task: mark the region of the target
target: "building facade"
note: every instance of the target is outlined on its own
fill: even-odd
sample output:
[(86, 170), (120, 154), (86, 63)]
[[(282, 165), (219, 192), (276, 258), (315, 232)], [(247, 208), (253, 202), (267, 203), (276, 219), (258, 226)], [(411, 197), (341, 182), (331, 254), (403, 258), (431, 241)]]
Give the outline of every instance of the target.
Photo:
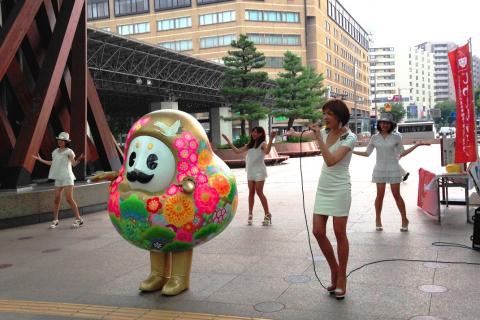
[(371, 105), (372, 115), (378, 116), (378, 110), (387, 103), (394, 100), (394, 96), (397, 95), (396, 67), (395, 62), (396, 62), (395, 47), (374, 47), (369, 49), (370, 73), (371, 95)]
[(472, 69), (474, 82), (474, 88), (480, 88), (480, 58), (476, 56), (473, 55), (472, 58), (472, 65), (473, 71)]
[(435, 103), (448, 100), (455, 100), (455, 93), (452, 75), (449, 64), (448, 52), (456, 47), (456, 43), (446, 42), (426, 42), (415, 46), (419, 49), (433, 53), (434, 57), (434, 99)]
[(369, 93), (368, 34), (337, 0), (275, 0), (256, 1), (240, 0), (87, 0), (87, 15), (90, 26), (117, 33), (201, 58), (220, 63), (230, 48), (230, 43), (242, 33), (247, 35), (265, 55), (267, 63), (265, 69), (271, 77), (282, 71), (283, 54), (288, 50), (302, 57), (302, 61), (309, 64), (325, 77), (324, 85), (329, 88), (330, 95), (344, 98), (351, 109), (356, 107), (358, 117), (369, 116)]

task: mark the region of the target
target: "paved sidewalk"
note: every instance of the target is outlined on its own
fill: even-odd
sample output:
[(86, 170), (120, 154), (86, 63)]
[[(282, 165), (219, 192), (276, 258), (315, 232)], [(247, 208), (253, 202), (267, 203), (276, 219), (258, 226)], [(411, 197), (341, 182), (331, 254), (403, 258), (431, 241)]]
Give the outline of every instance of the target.
[[(271, 228), (260, 226), (263, 215), (257, 198), (253, 226), (247, 226), (247, 189), (245, 169), (235, 169), (240, 195), (239, 209), (232, 224), (215, 239), (195, 249), (190, 290), (176, 297), (164, 297), (157, 293), (139, 295), (138, 285), (149, 273), (148, 253), (130, 245), (116, 233), (105, 212), (87, 215), (85, 226), (78, 230), (70, 229), (71, 219), (62, 221), (58, 230), (48, 230), (48, 223), (9, 229), (0, 231), (0, 299), (68, 303), (80, 305), (162, 310), (273, 319), (423, 319), (414, 316), (432, 316), (424, 319), (479, 319), (480, 284), (479, 265), (426, 265), (420, 262), (388, 262), (372, 265), (355, 272), (349, 277), (346, 300), (338, 301), (326, 294), (314, 277), (302, 207), (298, 157), (282, 165), (271, 167), (265, 190), (273, 216)], [(402, 184), (402, 194), (406, 201), (410, 224), (409, 233), (400, 233), (401, 220), (391, 194), (387, 191), (383, 214), (384, 232), (375, 232), (373, 201), (375, 197), (375, 185), (369, 182), (375, 159), (354, 156), (351, 167), (353, 200), (348, 227), (350, 246), (349, 270), (375, 260), (392, 258), (480, 262), (480, 252), (460, 248), (431, 246), (434, 241), (454, 242), (471, 246), (472, 225), (466, 223), (463, 207), (452, 207), (447, 210), (442, 225), (416, 208), (418, 169), (440, 170), (440, 146), (434, 145), (417, 149), (400, 162), (411, 174), (407, 182)], [(303, 158), (307, 215), (310, 224), (315, 190), (322, 162), (322, 157)], [(0, 311), (0, 319), (72, 319), (68, 316), (47, 314), (43, 316), (4, 312)], [(317, 245), (313, 243), (317, 269), (321, 279), (328, 284), (329, 270)], [(447, 291), (442, 293), (427, 293), (418, 289), (424, 285), (437, 285), (445, 287)], [(331, 224), (328, 231), (334, 240)], [(102, 318), (92, 315), (92, 319)]]

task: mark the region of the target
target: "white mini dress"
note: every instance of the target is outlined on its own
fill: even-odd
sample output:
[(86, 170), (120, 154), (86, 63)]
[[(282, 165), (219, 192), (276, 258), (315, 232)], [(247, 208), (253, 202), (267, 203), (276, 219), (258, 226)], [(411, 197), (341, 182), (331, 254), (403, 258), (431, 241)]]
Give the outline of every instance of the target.
[(367, 154), (370, 155), (376, 148), (376, 162), (372, 176), (372, 182), (377, 183), (383, 183), (394, 184), (402, 182), (402, 169), (399, 163), (400, 154), (403, 153), (404, 149), (401, 136), (399, 133), (393, 132), (384, 137), (379, 133), (372, 136), (366, 150)]
[(72, 149), (66, 148), (61, 152), (59, 147), (52, 152), (52, 163), (50, 169), (48, 179), (55, 179), (55, 187), (61, 187), (74, 185), (75, 175), (73, 174), (72, 165), (69, 156), (76, 157)]
[(256, 148), (252, 148), (248, 149), (246, 158), (246, 162), (247, 180), (250, 181), (256, 181), (256, 182), (265, 180), (267, 176), (267, 169), (264, 161), (265, 157), (265, 153), (263, 149), (265, 142), (263, 142)]

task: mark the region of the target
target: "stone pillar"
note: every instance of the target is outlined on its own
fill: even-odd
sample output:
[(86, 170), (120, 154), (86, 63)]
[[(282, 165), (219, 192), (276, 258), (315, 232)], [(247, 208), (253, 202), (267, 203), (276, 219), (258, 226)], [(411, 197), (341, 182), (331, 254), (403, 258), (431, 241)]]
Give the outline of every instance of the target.
[(178, 102), (172, 101), (163, 101), (161, 102), (155, 101), (150, 103), (150, 111), (153, 111), (165, 109), (171, 109), (178, 110)]
[(232, 121), (224, 120), (223, 117), (231, 117), (231, 112), (230, 107), (221, 107), (210, 108), (210, 122), (211, 138), (212, 146), (214, 147), (217, 145), (226, 143), (221, 134), (225, 134), (231, 141), (232, 137)]

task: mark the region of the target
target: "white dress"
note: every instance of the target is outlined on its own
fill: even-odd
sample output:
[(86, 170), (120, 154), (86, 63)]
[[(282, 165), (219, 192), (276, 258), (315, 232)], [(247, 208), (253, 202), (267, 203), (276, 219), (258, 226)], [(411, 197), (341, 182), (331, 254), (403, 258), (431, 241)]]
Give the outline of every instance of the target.
[(246, 162), (247, 180), (250, 181), (264, 181), (267, 176), (267, 171), (266, 166), (264, 161), (265, 157), (265, 153), (262, 147), (266, 144), (263, 142), (256, 148), (252, 148), (248, 149), (246, 158)]
[[(336, 164), (330, 167), (324, 162), (318, 184), (314, 207), (314, 214), (334, 216), (348, 216), (351, 204), (351, 186), (349, 170), (349, 166), (352, 156), (351, 150), (343, 159)], [(346, 147), (353, 151), (357, 137), (350, 131), (340, 137), (334, 144), (329, 147), (329, 152), (334, 153), (339, 147)], [(326, 144), (328, 134), (325, 129), (321, 129), (321, 136)]]
[(376, 162), (372, 176), (372, 182), (377, 183), (385, 183), (394, 184), (402, 182), (402, 169), (399, 163), (400, 154), (404, 151), (401, 135), (395, 132), (392, 132), (384, 138), (380, 133), (375, 134), (370, 140), (366, 150), (367, 154), (370, 155), (376, 148)]
[(62, 151), (58, 148), (52, 152), (52, 163), (50, 169), (48, 179), (55, 179), (55, 186), (59, 187), (73, 185), (73, 181), (76, 179), (73, 173), (72, 166), (69, 156), (76, 157), (72, 149), (66, 148)]

